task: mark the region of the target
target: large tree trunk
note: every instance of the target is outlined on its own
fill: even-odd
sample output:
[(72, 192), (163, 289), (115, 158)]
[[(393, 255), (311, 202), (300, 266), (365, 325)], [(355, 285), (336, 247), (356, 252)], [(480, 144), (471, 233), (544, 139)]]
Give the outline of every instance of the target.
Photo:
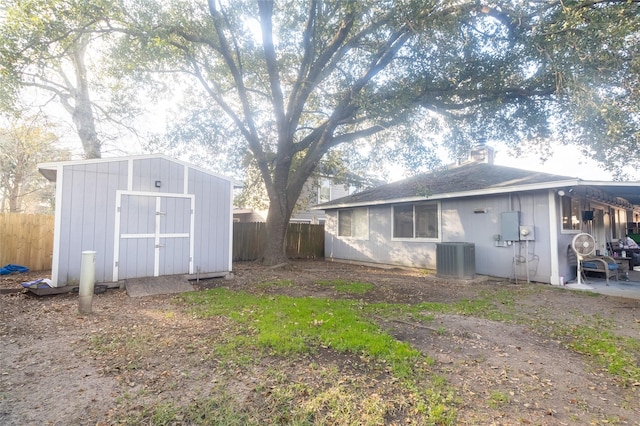
[[(85, 57), (86, 49), (90, 40), (89, 34), (85, 34), (77, 40), (70, 53), (70, 59), (74, 68), (75, 76), (75, 85), (61, 67), (58, 72), (65, 83), (69, 94), (66, 96), (61, 96), (61, 102), (63, 106), (71, 115), (78, 135), (82, 144), (85, 158), (89, 159), (94, 158), (101, 158), (101, 144), (98, 137), (93, 109), (93, 105), (90, 98), (89, 85)], [(69, 102), (70, 98), (74, 102)]]
[(263, 261), (264, 265), (276, 265), (289, 262), (286, 253), (286, 237), (290, 215), (284, 214), (285, 212), (278, 208), (270, 207), (267, 217), (266, 226), (266, 238), (264, 250)]
[(291, 216), (302, 186), (300, 182), (304, 182), (306, 178), (302, 177), (298, 174), (294, 177), (289, 176), (290, 163), (289, 162), (290, 156), (287, 156), (276, 168), (272, 185), (268, 190), (270, 202), (266, 225), (266, 238), (264, 250), (263, 261), (264, 265), (276, 265), (289, 262), (286, 252), (286, 240), (288, 227)]
[(85, 61), (85, 54), (89, 39), (87, 35), (79, 40), (77, 49), (72, 53), (72, 59), (75, 69), (76, 76), (75, 109), (72, 115), (77, 131), (82, 143), (85, 154), (85, 158), (101, 158), (101, 148), (96, 129), (91, 100), (90, 100), (88, 79)]

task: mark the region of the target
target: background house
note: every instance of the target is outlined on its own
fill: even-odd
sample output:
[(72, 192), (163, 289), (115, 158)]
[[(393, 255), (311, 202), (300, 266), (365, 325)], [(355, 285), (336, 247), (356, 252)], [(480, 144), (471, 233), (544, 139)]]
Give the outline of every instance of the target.
[(467, 160), (441, 170), (370, 189), (316, 206), (325, 211), (325, 257), (329, 259), (436, 269), (436, 253), (438, 242), (466, 242), (475, 246), (475, 270), (478, 274), (509, 278), (517, 278), (554, 284), (574, 278), (576, 268), (570, 264), (568, 248), (576, 233), (587, 232), (595, 237), (597, 250), (604, 254), (609, 243), (623, 237), (637, 215), (640, 198), (640, 182), (609, 182), (591, 181), (494, 165), (492, 148), (482, 145), (474, 148)]
[[(304, 185), (290, 221), (292, 223), (324, 224), (325, 216), (323, 210), (313, 209), (316, 205), (347, 196), (361, 190), (373, 187), (382, 183), (382, 181), (366, 178), (350, 173), (339, 177), (320, 166), (320, 172), (313, 175)], [(266, 222), (267, 209), (258, 210), (250, 208), (234, 208), (233, 217), (235, 222)], [(269, 203), (265, 200), (265, 204)]]
[(79, 281), (82, 251), (96, 251), (96, 282), (115, 282), (123, 279), (176, 274), (189, 274), (226, 273), (232, 270), (232, 196), (234, 182), (230, 179), (161, 155), (139, 156), (39, 164), (40, 173), (56, 184), (56, 194), (52, 280), (54, 286), (76, 285)]

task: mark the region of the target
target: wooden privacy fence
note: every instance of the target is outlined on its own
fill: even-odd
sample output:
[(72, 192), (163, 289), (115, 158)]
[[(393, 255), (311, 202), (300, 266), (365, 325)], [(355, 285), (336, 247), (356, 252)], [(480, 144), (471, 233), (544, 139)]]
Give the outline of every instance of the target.
[(51, 270), (53, 250), (54, 216), (46, 215), (11, 213), (0, 214), (0, 267), (9, 264), (16, 264), (28, 267), (31, 271)]
[[(25, 266), (34, 271), (49, 270), (52, 264), (54, 224), (54, 215), (45, 215), (9, 213), (0, 215), (0, 267), (10, 263)], [(324, 258), (324, 225), (315, 225), (299, 223), (289, 225), (287, 236), (287, 255), (291, 258)], [(233, 236), (233, 261), (250, 261), (262, 257), (266, 232), (265, 223), (260, 222), (234, 223)]]
[[(303, 223), (289, 224), (287, 235), (287, 244), (286, 251), (289, 258), (320, 258), (324, 257), (324, 225), (315, 225)], [(266, 234), (265, 222), (252, 222), (250, 223), (234, 223), (233, 236), (233, 261), (249, 261), (258, 259), (262, 256)]]

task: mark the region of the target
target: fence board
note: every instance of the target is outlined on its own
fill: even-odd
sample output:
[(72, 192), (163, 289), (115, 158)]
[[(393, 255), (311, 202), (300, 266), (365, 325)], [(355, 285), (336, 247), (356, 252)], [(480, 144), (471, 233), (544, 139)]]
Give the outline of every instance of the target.
[(50, 215), (22, 214), (17, 213), (0, 214), (0, 267), (9, 264), (16, 264), (28, 267), (33, 271), (50, 270), (51, 266), (53, 250), (54, 217)]
[[(20, 214), (0, 214), (0, 267), (10, 263), (26, 266), (34, 271), (47, 270), (51, 269), (53, 250), (53, 239), (54, 217), (50, 215)], [(288, 226), (286, 254), (291, 258), (324, 258), (324, 226), (296, 223)], [(252, 222), (250, 223), (234, 223), (233, 240), (233, 261), (250, 261), (262, 257), (266, 235), (265, 222)]]
[[(300, 223), (289, 224), (287, 235), (287, 245), (286, 252), (288, 257), (293, 258), (319, 258), (324, 257), (324, 226)], [(233, 261), (248, 261), (255, 260), (262, 257), (266, 235), (266, 226), (264, 222), (252, 222), (248, 223), (234, 223), (233, 240)]]

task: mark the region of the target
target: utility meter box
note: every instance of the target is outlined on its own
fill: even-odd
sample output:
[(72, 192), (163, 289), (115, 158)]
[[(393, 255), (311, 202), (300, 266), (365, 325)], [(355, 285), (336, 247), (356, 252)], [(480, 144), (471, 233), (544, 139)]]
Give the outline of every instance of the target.
[(505, 241), (520, 241), (520, 211), (513, 211), (509, 212), (501, 212), (501, 229), (502, 239)]
[(520, 241), (534, 241), (535, 237), (534, 226), (524, 225), (523, 225), (519, 227), (520, 239)]

